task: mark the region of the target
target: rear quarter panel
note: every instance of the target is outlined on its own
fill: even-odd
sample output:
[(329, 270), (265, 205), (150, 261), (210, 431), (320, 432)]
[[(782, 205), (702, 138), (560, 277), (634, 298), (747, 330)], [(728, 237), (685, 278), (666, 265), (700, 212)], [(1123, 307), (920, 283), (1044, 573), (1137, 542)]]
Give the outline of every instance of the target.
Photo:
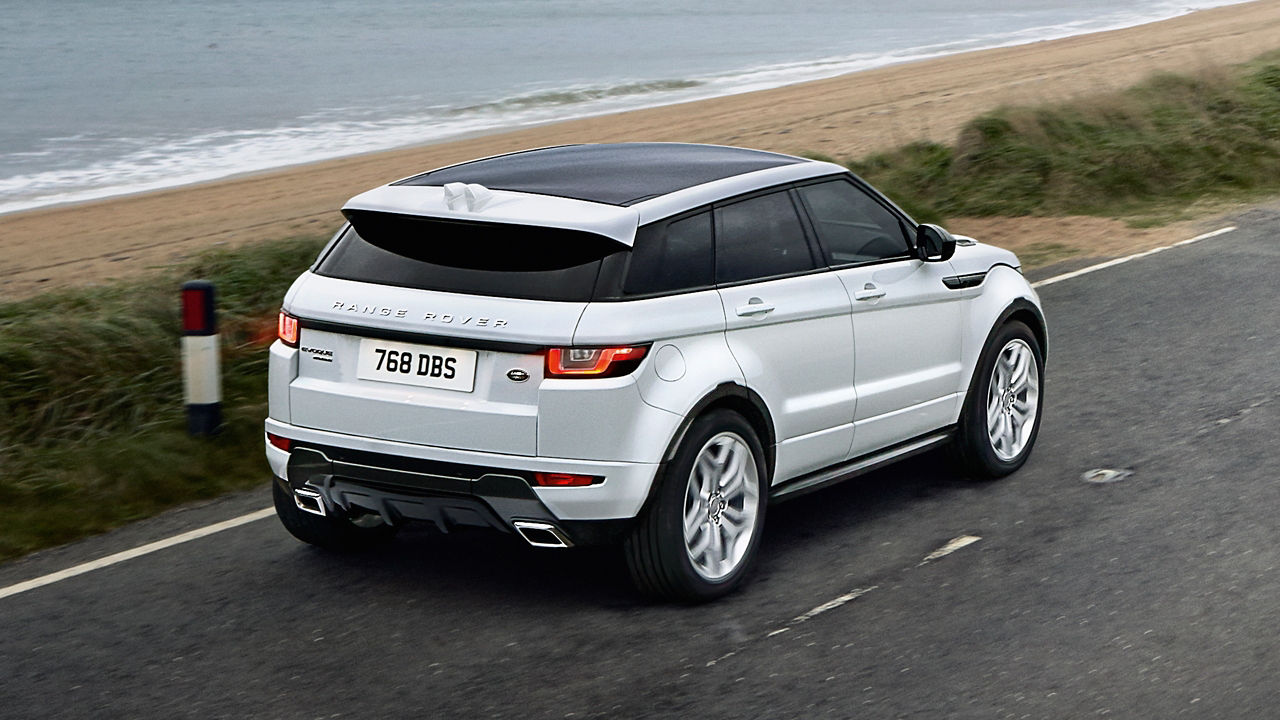
[[(606, 381), (546, 381), (541, 402), (539, 449), (602, 453), (621, 448), (630, 456), (620, 459), (658, 463), (684, 418), (702, 398), (724, 382), (742, 383), (742, 374), (729, 350), (724, 334), (725, 323), (719, 295), (714, 289), (670, 296), (625, 301), (592, 303), (584, 310), (572, 343), (582, 347), (651, 344), (647, 356), (635, 372), (623, 379), (630, 383), (610, 390)], [(587, 385), (595, 385), (601, 392), (588, 392)]]

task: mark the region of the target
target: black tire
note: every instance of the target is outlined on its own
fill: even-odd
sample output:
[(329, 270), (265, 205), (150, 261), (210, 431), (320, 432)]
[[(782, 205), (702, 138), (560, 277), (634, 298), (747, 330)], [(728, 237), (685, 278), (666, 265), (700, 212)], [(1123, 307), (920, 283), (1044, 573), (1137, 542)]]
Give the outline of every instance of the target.
[[(1034, 333), (1023, 322), (1011, 321), (1002, 326), (993, 336), (980, 357), (958, 424), (957, 435), (950, 448), (952, 457), (961, 472), (974, 480), (989, 480), (1004, 477), (1020, 468), (1030, 455), (1039, 432), (1043, 408), (1044, 368), (1043, 353)], [(988, 403), (993, 400), (991, 394), (993, 374), (1002, 355), (1011, 347), (1015, 353), (1022, 347), (1028, 348), (1035, 365), (1033, 409), (1027, 414), (1033, 418), (1029, 432), (1017, 431), (1019, 444), (998, 449), (988, 428)], [(999, 393), (1002, 402), (1017, 403), (1021, 393)]]
[[(635, 528), (623, 545), (632, 581), (641, 592), (660, 599), (703, 603), (737, 590), (750, 573), (758, 550), (767, 504), (769, 475), (762, 446), (753, 428), (742, 416), (727, 410), (715, 410), (696, 419), (691, 425), (674, 457), (657, 479), (658, 486)], [(696, 462), (705, 449), (712, 454), (725, 447), (722, 457), (731, 460), (730, 452), (741, 455), (742, 446), (735, 442), (740, 441), (748, 451), (754, 469), (743, 466), (743, 488), (751, 484), (750, 475), (754, 472), (756, 491), (753, 496), (725, 501), (716, 489), (716, 500), (699, 505), (706, 519), (695, 526), (708, 537), (714, 532), (723, 540), (734, 526), (734, 515), (745, 518), (750, 509), (750, 534), (742, 538), (743, 529), (726, 547), (738, 556), (724, 576), (708, 577), (706, 570), (699, 570), (685, 539), (684, 523), (686, 504)]]
[(329, 550), (343, 552), (365, 550), (389, 542), (398, 530), (393, 526), (382, 524), (366, 527), (358, 526), (346, 518), (333, 515), (319, 516), (300, 510), (281, 481), (277, 479), (272, 483), (273, 493), (273, 502), (277, 515), (284, 526), (294, 537), (303, 542)]

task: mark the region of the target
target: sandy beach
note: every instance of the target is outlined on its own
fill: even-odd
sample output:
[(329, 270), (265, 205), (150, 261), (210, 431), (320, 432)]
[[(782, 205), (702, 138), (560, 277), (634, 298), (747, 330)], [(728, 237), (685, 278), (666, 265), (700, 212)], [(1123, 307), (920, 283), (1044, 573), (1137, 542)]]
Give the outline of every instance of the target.
[[(950, 142), (961, 125), (975, 115), (1003, 104), (1065, 101), (1083, 93), (1123, 88), (1156, 71), (1192, 72), (1207, 67), (1241, 62), (1280, 46), (1280, 1), (1266, 0), (1187, 14), (1176, 19), (1120, 30), (949, 56), (753, 93), (571, 121), (425, 146), (348, 158), (182, 188), (0, 216), (0, 299), (16, 299), (51, 288), (95, 283), (165, 266), (205, 247), (330, 232), (342, 221), (338, 209), (347, 198), (365, 189), (430, 168), (482, 156), (532, 147), (578, 142), (677, 141), (732, 144), (797, 154), (809, 152), (847, 159), (919, 139)], [(1091, 229), (1076, 242), (1107, 241), (1099, 253), (1154, 242), (1171, 231), (1120, 231), (1121, 224), (1095, 219), (1054, 221)], [(956, 229), (978, 234), (999, 224), (958, 221)]]

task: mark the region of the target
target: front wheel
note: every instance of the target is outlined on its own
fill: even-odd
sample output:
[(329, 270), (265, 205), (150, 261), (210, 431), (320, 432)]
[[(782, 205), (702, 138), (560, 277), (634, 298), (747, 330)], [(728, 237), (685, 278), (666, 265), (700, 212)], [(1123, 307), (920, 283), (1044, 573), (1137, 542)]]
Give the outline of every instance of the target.
[(1001, 327), (984, 351), (975, 371), (975, 380), (966, 399), (952, 451), (962, 471), (976, 479), (993, 479), (1008, 475), (1023, 465), (1030, 454), (1038, 433), (1042, 411), (1043, 354), (1034, 333), (1024, 323), (1013, 321)]
[(761, 443), (749, 423), (737, 413), (719, 409), (695, 420), (673, 459), (661, 477), (652, 502), (624, 547), (632, 579), (642, 592), (666, 599), (699, 602), (722, 596), (736, 589), (746, 578), (757, 551), (767, 503), (768, 474)]

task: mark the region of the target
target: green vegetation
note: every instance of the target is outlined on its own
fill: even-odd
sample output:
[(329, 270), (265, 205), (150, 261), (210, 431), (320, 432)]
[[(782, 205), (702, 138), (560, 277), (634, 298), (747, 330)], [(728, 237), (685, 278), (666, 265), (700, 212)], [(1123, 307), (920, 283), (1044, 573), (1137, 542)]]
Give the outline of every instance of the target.
[[(275, 311), (288, 285), (320, 250), (322, 238), (303, 238), (209, 253), (181, 268), (109, 287), (51, 293), (20, 303), (0, 304), (0, 560), (97, 532), (180, 503), (262, 483), (268, 473), (262, 453), (261, 423), (266, 411), (266, 346), (274, 336)], [(1067, 105), (1004, 108), (971, 121), (953, 146), (915, 144), (848, 164), (922, 220), (936, 221), (945, 215), (1089, 214), (1122, 217), (1144, 225), (1169, 219), (1203, 199), (1243, 199), (1280, 190), (1280, 56), (1277, 52), (1242, 69), (1188, 76), (1161, 75), (1129, 90)], [(206, 278), (217, 284), (223, 345), (225, 431), (214, 439), (187, 437), (180, 380), (178, 290), (182, 280)], [(1022, 254), (1028, 267), (1055, 261), (1069, 249), (1043, 242)]]
[[(0, 304), (0, 560), (69, 540), (146, 516), (176, 504), (262, 483), (266, 476), (261, 430), (265, 407), (266, 346), (275, 335), (275, 312), (288, 285), (319, 251), (324, 239), (307, 238), (206, 253), (190, 264), (138, 281), (116, 283), (107, 287), (50, 293), (19, 303)], [(214, 439), (197, 439), (186, 436), (180, 367), (179, 287), (184, 280), (208, 278), (217, 285), (223, 357), (225, 431)]]
[(1079, 251), (1065, 244), (1050, 242), (1034, 242), (1020, 249), (1017, 254), (1024, 267), (1033, 268), (1046, 266), (1074, 256)]
[(1240, 200), (1280, 192), (1280, 53), (1271, 53), (1242, 68), (1227, 68), (1191, 76), (1159, 74), (1132, 88), (1062, 105), (1005, 107), (971, 120), (962, 130), (954, 147), (919, 142), (848, 165), (923, 220), (942, 216), (1093, 215), (1124, 218), (1143, 226), (1180, 218), (1189, 204), (1204, 200)]

